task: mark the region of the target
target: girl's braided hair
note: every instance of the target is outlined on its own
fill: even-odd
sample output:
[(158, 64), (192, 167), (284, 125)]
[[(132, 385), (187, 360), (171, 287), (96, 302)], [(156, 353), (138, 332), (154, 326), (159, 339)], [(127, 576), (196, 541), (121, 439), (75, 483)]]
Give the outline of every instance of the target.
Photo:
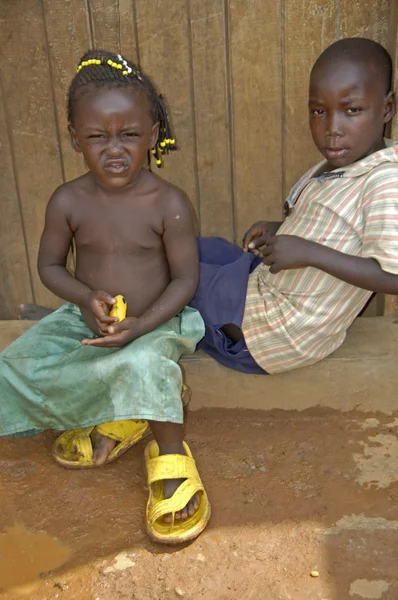
[(155, 158), (158, 168), (162, 165), (162, 154), (166, 154), (177, 149), (172, 131), (165, 101), (162, 95), (158, 94), (154, 86), (148, 77), (133, 63), (124, 59), (120, 54), (114, 54), (104, 50), (89, 50), (81, 59), (75, 75), (69, 88), (68, 95), (68, 121), (73, 126), (76, 103), (84, 94), (96, 88), (108, 88), (116, 87), (132, 89), (142, 93), (147, 97), (153, 123), (159, 123), (159, 134), (157, 142), (151, 152)]

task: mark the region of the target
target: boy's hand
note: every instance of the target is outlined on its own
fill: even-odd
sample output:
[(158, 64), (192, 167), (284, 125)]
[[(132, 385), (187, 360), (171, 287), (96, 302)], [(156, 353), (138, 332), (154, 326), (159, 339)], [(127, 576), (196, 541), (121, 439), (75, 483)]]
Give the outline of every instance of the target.
[(252, 225), (245, 235), (242, 241), (243, 250), (246, 252), (250, 252), (259, 256), (262, 256), (261, 249), (266, 243), (267, 236), (268, 237), (275, 234), (279, 228), (281, 224), (280, 222), (259, 221)]
[(120, 347), (124, 346), (140, 336), (141, 334), (138, 329), (138, 319), (134, 317), (128, 317), (121, 322), (107, 326), (107, 333), (104, 337), (100, 337), (92, 339), (84, 339), (81, 343), (85, 345), (108, 348), (106, 347)]
[(283, 270), (295, 269), (307, 267), (311, 265), (311, 255), (315, 250), (312, 242), (296, 236), (286, 235), (279, 235), (277, 236), (271, 236), (266, 238), (266, 245), (262, 248), (261, 253), (264, 264), (270, 266), (270, 273), (275, 274)]
[(118, 319), (109, 316), (110, 308), (116, 301), (116, 299), (106, 292), (101, 290), (92, 291), (89, 297), (88, 307), (91, 312), (94, 319), (97, 330), (100, 335), (108, 335), (108, 327), (118, 321)]

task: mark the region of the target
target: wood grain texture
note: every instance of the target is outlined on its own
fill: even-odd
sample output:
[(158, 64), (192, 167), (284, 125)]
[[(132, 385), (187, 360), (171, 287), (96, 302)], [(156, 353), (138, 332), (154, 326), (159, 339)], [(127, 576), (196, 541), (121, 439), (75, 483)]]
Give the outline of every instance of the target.
[(33, 294), (37, 303), (57, 307), (61, 302), (41, 284), (37, 271), (36, 264), (39, 243), (44, 221), (45, 208), (49, 198), (53, 192), (63, 181), (56, 123), (54, 115), (54, 98), (52, 93), (45, 30), (40, 0), (14, 0), (11, 11), (7, 2), (0, 2), (0, 13), (2, 48), (1, 75), (8, 125), (15, 158), (16, 174), (18, 184), (33, 286)]
[(370, 38), (384, 45), (388, 45), (388, 37), (390, 4), (397, 0), (341, 0), (340, 5), (340, 23), (338, 31), (341, 38), (348, 37), (363, 37)]
[(81, 57), (90, 47), (90, 32), (85, 0), (43, 0), (44, 20), (46, 29), (51, 78), (55, 103), (55, 109), (61, 152), (61, 157), (64, 177), (67, 181), (76, 178), (86, 171), (83, 160), (82, 155), (73, 150), (70, 143), (67, 127), (67, 92)]
[(239, 242), (249, 226), (258, 220), (279, 220), (282, 215), (282, 68), (281, 40), (282, 30), (280, 0), (269, 2), (230, 0), (229, 5), (230, 33), (230, 52), (232, 87), (233, 125), (233, 148), (236, 231)]
[(115, 52), (120, 52), (120, 28), (119, 0), (88, 0), (92, 29), (93, 47), (99, 49), (103, 49)]
[(6, 117), (4, 110), (2, 93), (0, 85), (0, 204), (1, 208), (0, 227), (0, 319), (15, 319), (18, 315), (18, 304), (33, 301), (32, 286), (29, 271), (17, 189), (12, 158), (12, 152), (7, 129)]
[(200, 199), (200, 221), (202, 235), (222, 236), (232, 241), (234, 236), (230, 159), (230, 124), (228, 106), (225, 11), (224, 6), (225, 0), (204, 0), (200, 2), (191, 2), (192, 59), (193, 69), (198, 174)]
[(293, 0), (285, 0), (284, 69), (284, 128), (283, 137), (284, 159), (284, 187), (283, 191), (285, 198), (294, 184), (308, 169), (322, 159), (312, 140), (308, 123), (308, 93), (310, 73), (314, 63), (323, 50), (335, 41), (336, 37), (337, 17), (337, 0), (326, 2), (322, 0), (304, 0), (300, 2)]
[(173, 127), (179, 150), (165, 157), (163, 168), (158, 170), (158, 174), (170, 181), (186, 192), (196, 210), (200, 214), (197, 173), (195, 130), (195, 121), (193, 109), (193, 94), (190, 47), (190, 30), (188, 19), (187, 0), (135, 0), (140, 59), (143, 70), (151, 77), (159, 92), (165, 94)]
[[(388, 47), (393, 60), (393, 86), (396, 92), (397, 91), (398, 77), (398, 6), (396, 1), (391, 0), (389, 24)], [(386, 295), (384, 303), (384, 314), (389, 315), (398, 316), (398, 297), (396, 296)], [(398, 141), (398, 118), (396, 115), (392, 122), (391, 133), (391, 138)]]

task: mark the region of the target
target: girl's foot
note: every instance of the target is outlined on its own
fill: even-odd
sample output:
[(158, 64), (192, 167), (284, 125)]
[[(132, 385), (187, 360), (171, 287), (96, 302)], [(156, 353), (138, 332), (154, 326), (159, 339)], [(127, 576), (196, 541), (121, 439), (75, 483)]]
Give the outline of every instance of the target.
[(55, 311), (46, 307), (41, 306), (32, 304), (20, 304), (19, 307), (19, 320), (40, 320)]
[[(193, 515), (199, 506), (199, 499), (196, 493), (182, 510), (175, 513), (175, 520), (184, 520)], [(178, 442), (171, 444), (163, 444), (159, 445), (159, 455), (172, 454), (177, 454), (186, 455), (182, 442)], [(163, 481), (165, 499), (170, 498), (181, 484), (186, 480), (183, 479), (171, 479)], [(172, 515), (168, 514), (163, 517), (166, 523), (172, 523)]]
[[(116, 441), (97, 433), (95, 438), (93, 452), (93, 462), (98, 466), (104, 465), (110, 453), (115, 446)], [(199, 506), (199, 499), (196, 493), (182, 510), (175, 513), (175, 520), (184, 520), (193, 515)], [(172, 479), (163, 481), (164, 489), (164, 495), (165, 499), (170, 498), (181, 484), (183, 483), (184, 479)], [(160, 455), (167, 454), (179, 454), (186, 455), (181, 441), (176, 443), (164, 445), (160, 448)], [(164, 520), (167, 524), (172, 522), (172, 514), (164, 515)]]

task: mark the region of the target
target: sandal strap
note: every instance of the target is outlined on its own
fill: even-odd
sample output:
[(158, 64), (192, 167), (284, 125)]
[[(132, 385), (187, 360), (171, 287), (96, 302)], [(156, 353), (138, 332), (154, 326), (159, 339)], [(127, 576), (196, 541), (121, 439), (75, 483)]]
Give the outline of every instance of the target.
[(185, 455), (175, 454), (165, 454), (149, 460), (147, 463), (148, 486), (157, 481), (161, 481), (165, 479), (177, 479), (181, 478), (188, 479), (200, 479), (196, 466), (195, 460), (191, 457)]
[(148, 424), (146, 421), (126, 420), (120, 421), (108, 422), (96, 425), (96, 431), (102, 435), (116, 441), (121, 442), (131, 437), (141, 430), (144, 430), (148, 428)]
[(94, 427), (88, 427), (80, 430), (76, 435), (74, 441), (74, 446), (75, 444), (77, 454), (84, 458), (85, 461), (92, 462), (93, 452), (93, 447), (91, 437), (90, 437)]
[(184, 508), (195, 494), (199, 492), (205, 493), (203, 485), (199, 477), (198, 478), (185, 480), (177, 489), (171, 498), (160, 501), (153, 506), (151, 508), (148, 515), (148, 519), (151, 525), (152, 525), (166, 514), (171, 514), (173, 515)]

